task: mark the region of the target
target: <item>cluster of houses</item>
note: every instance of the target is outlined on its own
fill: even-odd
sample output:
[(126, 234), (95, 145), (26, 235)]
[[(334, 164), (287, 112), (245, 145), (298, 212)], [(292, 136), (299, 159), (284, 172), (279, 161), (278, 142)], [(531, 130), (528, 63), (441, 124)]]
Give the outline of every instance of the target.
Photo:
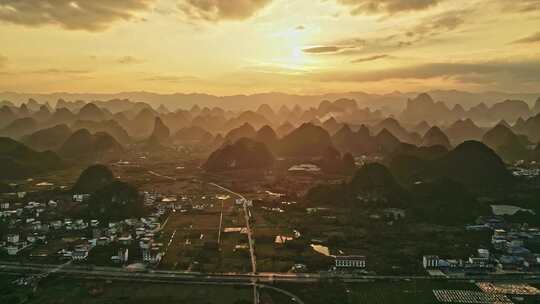
[[(50, 255), (56, 254), (60, 259), (70, 259), (76, 261), (86, 261), (92, 249), (101, 246), (114, 245), (119, 248), (118, 253), (110, 257), (112, 262), (123, 264), (127, 262), (131, 253), (129, 249), (137, 248), (144, 263), (159, 263), (163, 255), (163, 245), (155, 240), (161, 230), (161, 220), (167, 211), (165, 206), (156, 206), (155, 211), (147, 217), (136, 219), (127, 219), (116, 222), (100, 223), (99, 219), (74, 219), (63, 216), (58, 207), (58, 202), (51, 200), (46, 203), (41, 202), (14, 203), (0, 202), (0, 218), (8, 223), (9, 231), (4, 240), (0, 241), (0, 250), (4, 250), (8, 255), (15, 256), (25, 249), (40, 244), (47, 251), (47, 243), (52, 240), (65, 240), (65, 248), (51, 252)], [(90, 196), (83, 194), (74, 194), (71, 202), (84, 202)], [(145, 197), (145, 202), (150, 201), (152, 197)]]
[(115, 263), (122, 264), (127, 263), (130, 255), (129, 248), (136, 247), (140, 252), (142, 257), (142, 261), (151, 264), (159, 263), (163, 255), (163, 244), (155, 241), (161, 229), (160, 219), (165, 212), (164, 210), (158, 210), (148, 217), (136, 219), (126, 219), (122, 221), (114, 222), (110, 222), (104, 227), (96, 220), (90, 221), (91, 238), (81, 237), (71, 251), (68, 249), (63, 249), (58, 252), (63, 258), (70, 258), (75, 261), (84, 261), (88, 258), (90, 251), (99, 246), (117, 245), (119, 248), (117, 254), (110, 257), (111, 261)]
[(540, 169), (537, 162), (533, 161), (529, 163), (527, 163), (523, 160), (519, 160), (521, 161), (516, 162), (513, 167), (510, 168), (511, 173), (515, 176), (517, 177), (532, 178), (536, 177), (540, 175)]
[(435, 255), (429, 255), (423, 256), (422, 262), (423, 266), (426, 270), (440, 270), (450, 274), (451, 273), (479, 274), (484, 273), (496, 271), (497, 261), (491, 255), (490, 251), (482, 248), (477, 250), (477, 254), (465, 260), (459, 259), (442, 259)]
[(5, 250), (10, 255), (16, 255), (23, 250), (38, 242), (47, 243), (47, 236), (51, 231), (59, 228), (54, 222), (46, 221), (42, 221), (43, 216), (48, 212), (57, 208), (58, 202), (51, 200), (46, 203), (40, 203), (32, 201), (25, 203), (13, 203), (5, 201), (0, 203), (0, 220), (7, 222), (8, 226), (17, 227), (15, 230), (9, 232), (4, 241), (0, 242), (0, 248)]
[(437, 256), (431, 255), (424, 256), (422, 262), (425, 269), (438, 269), (447, 272), (461, 272), (470, 273), (493, 272), (497, 271), (502, 272), (540, 272), (540, 254), (532, 252), (526, 246), (531, 243), (540, 244), (540, 230), (537, 228), (530, 228), (527, 224), (519, 225), (506, 223), (503, 218), (496, 216), (490, 216), (488, 217), (481, 217), (476, 225), (469, 225), (464, 228), (469, 231), (479, 231), (481, 230), (492, 231), (491, 244), (495, 254), (491, 254), (488, 249), (478, 249), (477, 256), (471, 257), (467, 260), (445, 260), (441, 259)]

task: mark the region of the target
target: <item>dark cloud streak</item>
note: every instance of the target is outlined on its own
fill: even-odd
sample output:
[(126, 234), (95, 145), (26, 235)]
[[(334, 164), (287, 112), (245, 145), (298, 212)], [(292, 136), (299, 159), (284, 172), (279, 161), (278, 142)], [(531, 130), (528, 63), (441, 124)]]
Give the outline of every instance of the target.
[(213, 22), (225, 20), (242, 20), (250, 18), (260, 10), (267, 6), (273, 0), (182, 0), (178, 5), (178, 7), (189, 19), (209, 21)]
[(514, 41), (513, 43), (516, 44), (522, 44), (535, 43), (539, 43), (540, 41), (540, 32), (538, 32), (536, 33), (531, 35)]
[(393, 14), (405, 12), (425, 10), (435, 6), (443, 0), (337, 0), (337, 2), (343, 5), (352, 7), (351, 14), (355, 15), (366, 14)]
[(359, 58), (356, 59), (351, 61), (351, 63), (360, 63), (374, 61), (381, 59), (388, 58), (390, 58), (390, 56), (386, 54), (383, 54), (379, 55), (375, 55), (367, 57)]
[(348, 72), (324, 74), (318, 75), (318, 79), (324, 81), (349, 82), (375, 82), (396, 79), (425, 79), (439, 78), (474, 81), (478, 83), (493, 82), (510, 82), (529, 83), (540, 82), (540, 60), (533, 60), (529, 61), (498, 61), (467, 63), (430, 63), (400, 68), (389, 69), (366, 72)]
[(86, 0), (82, 1), (58, 0), (0, 0), (0, 21), (13, 24), (35, 27), (50, 25), (55, 25), (69, 30), (100, 31), (107, 29), (113, 23), (123, 20), (132, 20), (138, 12), (149, 10), (155, 0)]
[(313, 54), (332, 54), (337, 53), (346, 49), (350, 49), (354, 47), (348, 46), (337, 46), (329, 45), (327, 46), (321, 46), (309, 47), (302, 50), (303, 52)]

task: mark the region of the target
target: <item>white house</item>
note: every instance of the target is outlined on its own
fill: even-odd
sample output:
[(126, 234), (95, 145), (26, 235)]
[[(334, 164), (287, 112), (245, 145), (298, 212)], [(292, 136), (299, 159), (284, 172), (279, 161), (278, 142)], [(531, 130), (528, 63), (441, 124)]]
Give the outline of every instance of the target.
[(439, 266), (439, 262), (440, 260), (438, 256), (433, 255), (429, 255), (427, 256), (423, 256), (423, 266), (425, 269), (432, 268), (438, 268)]
[(485, 249), (478, 249), (478, 256), (481, 258), (489, 259), (490, 258), (490, 254), (489, 250)]
[(88, 256), (89, 251), (85, 248), (79, 248), (74, 251), (73, 251), (71, 256), (73, 260), (77, 261), (81, 261), (86, 259)]
[(91, 196), (88, 194), (76, 194), (74, 195), (73, 196), (73, 201), (81, 203), (82, 202), (83, 202), (89, 198)]
[(11, 245), (7, 247), (6, 246), (6, 250), (8, 254), (9, 255), (17, 255), (20, 250), (19, 246), (17, 245)]
[(366, 257), (364, 256), (355, 255), (351, 255), (349, 256), (336, 256), (335, 259), (335, 267), (338, 268), (359, 268), (363, 269), (366, 268)]
[(151, 249), (147, 249), (143, 250), (143, 261), (146, 262), (155, 264), (156, 263), (160, 262), (163, 254), (157, 248), (153, 248)]
[(20, 234), (8, 234), (7, 237), (7, 242), (12, 243), (18, 243), (20, 238), (19, 235)]

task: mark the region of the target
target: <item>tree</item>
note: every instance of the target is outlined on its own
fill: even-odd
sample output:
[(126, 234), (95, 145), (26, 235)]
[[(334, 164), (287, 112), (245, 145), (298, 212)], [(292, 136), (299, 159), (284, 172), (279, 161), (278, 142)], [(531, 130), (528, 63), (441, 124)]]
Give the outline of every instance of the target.
[(345, 153), (343, 156), (342, 160), (344, 172), (347, 175), (352, 175), (355, 173), (356, 169), (356, 164), (354, 159), (351, 153)]

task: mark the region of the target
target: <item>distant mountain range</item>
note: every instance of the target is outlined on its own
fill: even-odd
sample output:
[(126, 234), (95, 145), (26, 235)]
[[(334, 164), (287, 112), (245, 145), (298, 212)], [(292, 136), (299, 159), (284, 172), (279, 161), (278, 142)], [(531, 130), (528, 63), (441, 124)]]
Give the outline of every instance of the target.
[[(170, 94), (163, 94), (147, 92), (128, 92), (99, 94), (93, 93), (61, 93), (39, 94), (8, 92), (0, 92), (0, 100), (10, 101), (17, 105), (21, 104), (31, 98), (55, 106), (58, 100), (71, 101), (115, 101), (115, 113), (128, 109), (126, 99), (136, 102), (145, 102), (157, 109), (160, 105), (164, 105), (167, 109), (174, 110), (181, 108), (188, 109), (194, 106), (205, 107), (221, 107), (234, 110), (256, 109), (260, 104), (267, 104), (275, 108), (285, 105), (289, 106), (297, 104), (305, 108), (318, 105), (323, 100), (353, 99), (357, 101), (359, 106), (377, 109), (385, 109), (389, 112), (398, 112), (404, 109), (407, 100), (416, 97), (420, 92), (401, 92), (397, 91), (389, 94), (372, 94), (364, 92), (350, 92), (313, 95), (300, 95), (281, 93), (264, 93), (248, 95), (219, 96), (195, 93), (191, 94), (178, 93)], [(447, 106), (452, 107), (459, 103), (466, 108), (470, 108), (482, 102), (489, 105), (506, 100), (522, 100), (532, 106), (535, 100), (539, 97), (540, 93), (520, 93), (488, 92), (476, 93), (454, 90), (435, 90), (426, 92), (436, 100), (444, 102)]]

